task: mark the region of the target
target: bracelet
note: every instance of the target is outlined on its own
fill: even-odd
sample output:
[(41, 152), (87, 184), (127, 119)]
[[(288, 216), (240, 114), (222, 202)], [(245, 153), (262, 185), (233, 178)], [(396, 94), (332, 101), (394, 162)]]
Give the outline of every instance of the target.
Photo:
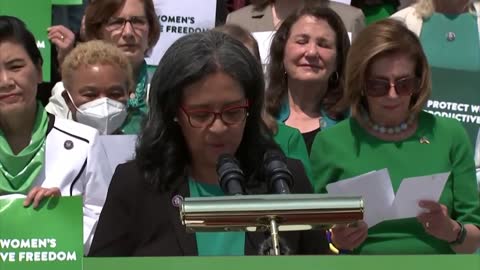
[(456, 221), (459, 226), (460, 226), (460, 230), (455, 240), (451, 242), (448, 243), (451, 245), (458, 245), (463, 243), (466, 237), (467, 232), (463, 224), (457, 221)]
[(349, 250), (339, 249), (333, 244), (332, 237), (332, 230), (330, 229), (326, 231), (327, 240), (329, 243), (329, 249), (335, 254), (348, 254), (352, 252)]

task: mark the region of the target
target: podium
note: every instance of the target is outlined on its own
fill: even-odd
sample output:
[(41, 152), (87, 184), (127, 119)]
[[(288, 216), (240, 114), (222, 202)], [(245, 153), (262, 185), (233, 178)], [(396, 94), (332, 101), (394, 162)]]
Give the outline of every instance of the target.
[(316, 256), (254, 256), (232, 257), (156, 257), (134, 258), (85, 258), (83, 270), (102, 270), (106, 269), (125, 270), (152, 270), (156, 269), (167, 270), (262, 270), (268, 269), (281, 270), (391, 270), (452, 270), (456, 269), (467, 270), (476, 270), (480, 269), (480, 255), (413, 255), (409, 256), (403, 255), (365, 256), (343, 255), (320, 255)]
[(261, 254), (282, 256), (279, 231), (298, 231), (319, 229), (324, 230), (338, 224), (346, 224), (358, 222), (363, 219), (363, 201), (361, 197), (334, 197), (323, 194), (264, 194), (260, 195), (226, 196), (195, 198), (185, 198), (180, 207), (180, 214), (182, 222), (188, 232), (214, 231), (248, 231), (252, 232), (259, 231), (263, 232), (269, 231), (271, 235), (271, 248)]

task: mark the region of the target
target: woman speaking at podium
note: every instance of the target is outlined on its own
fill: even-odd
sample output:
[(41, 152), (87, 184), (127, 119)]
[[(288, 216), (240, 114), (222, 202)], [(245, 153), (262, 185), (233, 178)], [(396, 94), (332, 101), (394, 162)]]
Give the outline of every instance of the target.
[[(236, 157), (246, 176), (246, 189), (248, 194), (261, 194), (267, 192), (266, 183), (257, 172), (263, 161), (264, 152), (278, 148), (261, 118), (264, 90), (264, 81), (260, 64), (240, 42), (222, 33), (211, 31), (185, 36), (176, 41), (165, 53), (152, 79), (148, 116), (138, 142), (135, 160), (118, 166), (109, 188), (105, 207), (101, 215), (90, 256), (205, 256), (252, 255), (259, 254), (260, 247), (265, 238), (263, 233), (228, 232), (224, 233), (202, 233), (188, 234), (181, 223), (178, 206), (182, 197), (203, 197), (224, 195), (217, 181), (216, 164), (220, 155), (229, 154)], [(323, 231), (279, 233), (292, 254), (319, 254), (328, 252), (328, 245)], [(312, 189), (301, 162), (297, 160), (287, 160), (287, 165), (295, 178), (292, 193), (311, 193)]]

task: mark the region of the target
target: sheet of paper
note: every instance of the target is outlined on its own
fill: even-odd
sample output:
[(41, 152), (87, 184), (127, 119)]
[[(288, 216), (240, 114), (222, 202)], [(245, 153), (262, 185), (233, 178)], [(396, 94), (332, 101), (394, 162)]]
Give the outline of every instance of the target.
[(273, 31), (266, 31), (264, 32), (253, 32), (252, 34), (258, 43), (259, 49), (262, 65), (267, 65), (269, 61), (270, 55), (270, 48), (273, 36), (275, 32)]
[(26, 198), (26, 195), (22, 194), (7, 194), (9, 195), (4, 195), (0, 196), (0, 199), (13, 199)]
[(364, 221), (371, 227), (385, 220), (385, 218), (388, 214), (393, 201), (394, 201), (394, 194), (389, 174), (387, 169), (383, 169), (358, 176), (329, 184), (326, 188), (329, 195), (348, 196), (362, 196), (364, 203)]
[(351, 4), (351, 0), (333, 0), (333, 1), (346, 4), (349, 5)]
[(400, 185), (393, 203), (389, 219), (396, 219), (416, 217), (419, 213), (425, 211), (417, 205), (420, 200), (425, 200), (438, 201), (440, 197), (450, 173), (446, 172), (432, 175), (408, 178), (404, 179)]
[(104, 135), (100, 136), (100, 140), (104, 147), (107, 155), (108, 160), (113, 172), (117, 165), (121, 164), (133, 159), (135, 155), (135, 147), (137, 136), (135, 135)]

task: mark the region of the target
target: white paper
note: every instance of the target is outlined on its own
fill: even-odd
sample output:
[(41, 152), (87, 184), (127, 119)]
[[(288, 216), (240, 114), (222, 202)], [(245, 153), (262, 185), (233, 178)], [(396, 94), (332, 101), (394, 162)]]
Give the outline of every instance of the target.
[(216, 7), (216, 0), (180, 0), (154, 0), (154, 7), (160, 23), (161, 29), (160, 39), (154, 47), (150, 56), (145, 59), (148, 65), (157, 65), (167, 49), (179, 38), (189, 33), (196, 32), (204, 32), (215, 27)]
[(438, 201), (440, 197), (450, 173), (441, 173), (432, 175), (409, 178), (403, 180), (400, 185), (397, 191), (395, 199), (392, 206), (391, 216), (390, 219), (395, 219), (415, 217), (426, 210), (418, 206), (419, 201), (422, 200)]
[(103, 144), (108, 160), (113, 172), (118, 165), (133, 159), (135, 156), (135, 146), (137, 138), (137, 135), (104, 135), (99, 136), (100, 142)]
[(388, 214), (390, 205), (391, 205), (395, 197), (387, 169), (382, 169), (384, 170), (375, 171), (365, 174), (344, 180), (329, 184), (326, 188), (329, 195), (346, 196), (362, 196), (364, 203), (364, 221), (371, 227), (383, 221)]
[(262, 32), (253, 32), (252, 34), (256, 40), (258, 44), (260, 55), (262, 65), (266, 65), (269, 63), (270, 55), (270, 48), (275, 31), (266, 31)]
[(342, 3), (349, 5), (351, 4), (351, 0), (333, 0), (331, 1)]
[(407, 218), (415, 217), (424, 210), (417, 205), (420, 200), (429, 200), (438, 202), (450, 173), (441, 173), (432, 175), (415, 177), (403, 179), (395, 196), (387, 168), (382, 170), (370, 172), (362, 175), (329, 184), (326, 188), (329, 195), (342, 196), (362, 196), (364, 203), (364, 221), (371, 227), (383, 221), (388, 220)]
[(0, 200), (4, 200), (8, 199), (10, 200), (15, 199), (19, 199), (26, 198), (26, 195), (22, 194), (18, 194), (14, 193), (16, 194), (12, 194), (4, 195), (0, 196)]

